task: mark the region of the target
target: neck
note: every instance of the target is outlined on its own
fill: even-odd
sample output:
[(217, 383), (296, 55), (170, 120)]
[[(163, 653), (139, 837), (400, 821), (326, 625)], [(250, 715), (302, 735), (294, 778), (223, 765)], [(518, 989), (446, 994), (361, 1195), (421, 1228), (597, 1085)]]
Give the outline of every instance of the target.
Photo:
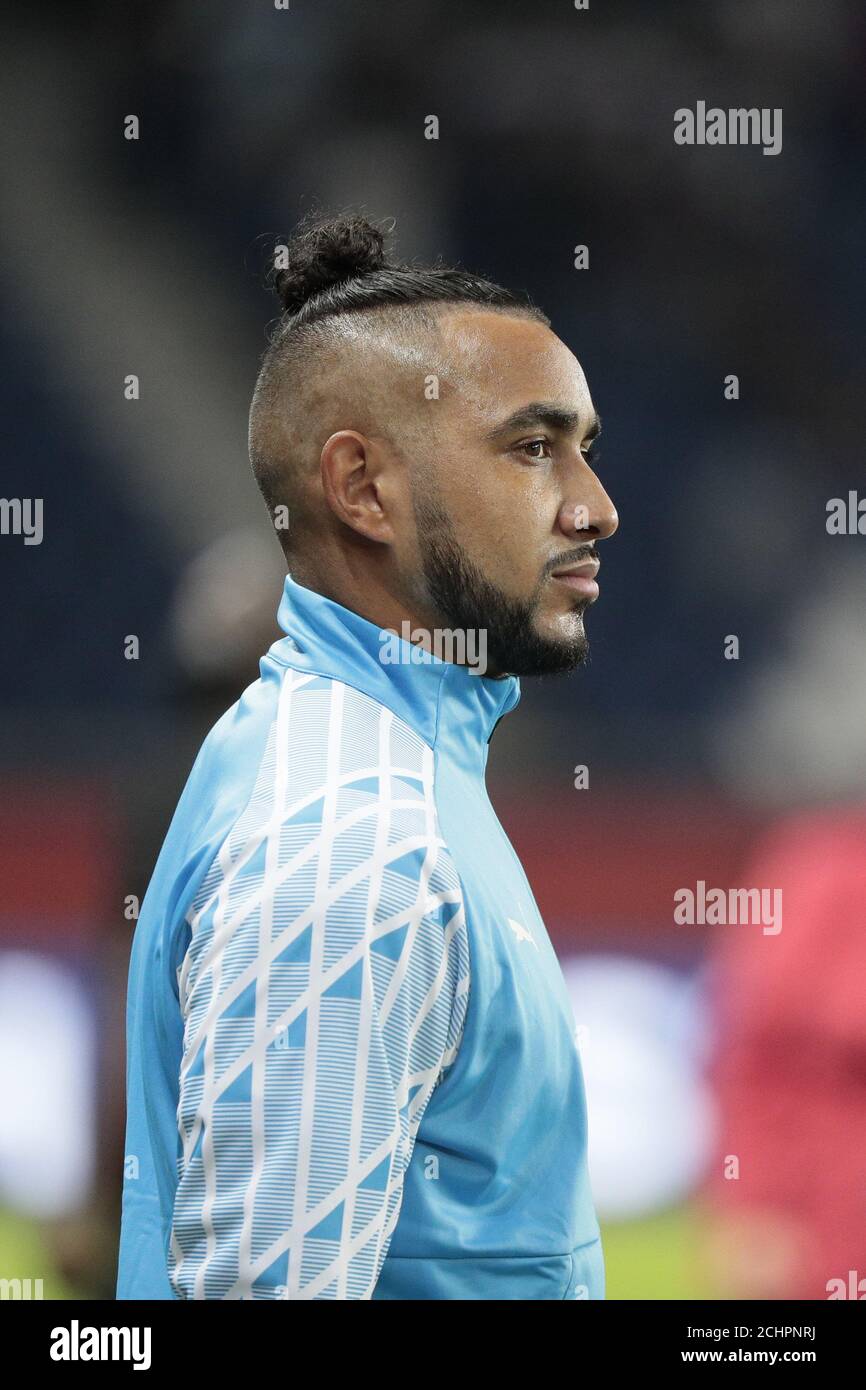
[[(469, 650), (468, 634), (462, 645), (452, 642), (452, 629), (447, 619), (435, 611), (421, 593), (405, 599), (393, 591), (392, 578), (374, 565), (359, 562), (351, 556), (342, 556), (339, 564), (321, 565), (309, 559), (289, 559), (288, 564), (292, 579), (358, 615), (382, 630), (390, 630), (431, 652), (441, 659), (460, 665), (477, 665), (478, 652)], [(509, 675), (491, 666), (484, 673), (492, 679), (503, 680)]]
[(329, 677), (372, 696), (415, 730), (432, 747), (449, 746), (466, 767), (483, 773), (488, 742), (498, 720), (515, 706), (521, 696), (518, 678), (492, 679), (482, 672), (420, 650), (398, 635), (391, 637), (375, 622), (288, 574), (277, 620), (287, 637), (274, 643), (271, 652), (279, 662), (312, 676)]

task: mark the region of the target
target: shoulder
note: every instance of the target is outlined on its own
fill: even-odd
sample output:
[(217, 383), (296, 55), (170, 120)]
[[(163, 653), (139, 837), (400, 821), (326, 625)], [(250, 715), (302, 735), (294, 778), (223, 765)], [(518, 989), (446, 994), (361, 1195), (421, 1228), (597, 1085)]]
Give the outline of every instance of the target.
[(250, 796), (214, 852), (187, 914), (192, 936), (182, 986), (188, 1007), (197, 1012), (196, 982), (223, 952), (228, 976), (242, 968), (231, 997), (264, 970), (296, 980), (318, 962), (316, 979), (336, 998), (361, 986), (354, 973), (366, 956), (374, 991), (400, 1019), (426, 1019), (445, 1048), (453, 1045), (462, 1024), (469, 970), (468, 938), (461, 882), (438, 823), (433, 788), (433, 752), (414, 731), (377, 700), (330, 677), (286, 671)]
[[(245, 884), (260, 894), (264, 880), (275, 878), (285, 897), (294, 888), (301, 896), (321, 898), (357, 912), (362, 895), (372, 891), (392, 909), (434, 909), (462, 901), (459, 878), (439, 824), (434, 796), (434, 750), (407, 724), (377, 699), (334, 678), (283, 668), (255, 737), (256, 757), (249, 760), (237, 745), (243, 721), (243, 701), (212, 730), (211, 773), (217, 798), (226, 793), (219, 779), (233, 780), (233, 768), (246, 763), (248, 784), (242, 799), (231, 789), (233, 812), (219, 840), (192, 907), (193, 916), (221, 890), (243, 895)], [(253, 686), (244, 699), (262, 700)]]

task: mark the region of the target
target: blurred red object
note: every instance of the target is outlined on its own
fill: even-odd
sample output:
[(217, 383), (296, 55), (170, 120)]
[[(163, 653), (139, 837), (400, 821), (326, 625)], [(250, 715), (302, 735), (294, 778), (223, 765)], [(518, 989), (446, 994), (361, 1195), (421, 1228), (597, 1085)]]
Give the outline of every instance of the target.
[[(718, 1100), (720, 1125), (716, 1161), (705, 1194), (717, 1259), (728, 1263), (727, 1276), (733, 1297), (828, 1299), (843, 1284), (847, 1289), (866, 1277), (866, 808), (860, 806), (797, 815), (769, 831), (740, 878), (742, 885), (782, 889), (782, 930), (774, 937), (749, 924), (717, 928), (711, 986), (716, 1031), (709, 1076)], [(739, 1177), (725, 1177), (725, 1162), (733, 1155), (739, 1162)]]
[(0, 792), (0, 880), (3, 889), (0, 910), (0, 945), (58, 950), (97, 945), (109, 920), (123, 922), (123, 901), (118, 880), (119, 824), (114, 798), (93, 782), (74, 779), (26, 786), (6, 779)]

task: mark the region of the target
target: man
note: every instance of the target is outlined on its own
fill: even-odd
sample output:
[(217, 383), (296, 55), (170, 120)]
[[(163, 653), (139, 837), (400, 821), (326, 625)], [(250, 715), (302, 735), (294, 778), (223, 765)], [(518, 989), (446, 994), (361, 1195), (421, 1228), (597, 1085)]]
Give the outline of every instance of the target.
[(362, 217), (312, 223), (278, 253), (277, 286), (285, 311), (265, 355), (250, 414), (251, 461), (289, 562), (278, 621), (286, 634), (261, 661), (261, 676), (211, 730), (194, 766), (162, 850), (134, 937), (128, 1005), (128, 1125), (118, 1297), (203, 1299), (603, 1299), (603, 1258), (587, 1173), (584, 1089), (570, 997), (526, 878), (488, 800), (483, 777), (496, 723), (519, 701), (519, 675), (571, 670), (587, 656), (584, 611), (596, 598), (597, 542), (615, 532), (618, 517), (588, 460), (599, 425), (581, 368), (541, 313), (504, 289), (460, 271), (389, 264), (380, 232)]

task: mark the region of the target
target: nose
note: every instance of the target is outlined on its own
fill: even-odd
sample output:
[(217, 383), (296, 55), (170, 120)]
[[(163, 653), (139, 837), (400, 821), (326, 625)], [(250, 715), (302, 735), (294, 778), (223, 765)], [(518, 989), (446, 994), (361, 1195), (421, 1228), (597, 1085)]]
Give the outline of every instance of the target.
[(567, 538), (573, 539), (577, 536), (596, 539), (610, 538), (618, 528), (619, 520), (616, 508), (595, 474), (586, 465), (572, 490), (572, 496), (562, 504), (558, 518), (559, 528)]

